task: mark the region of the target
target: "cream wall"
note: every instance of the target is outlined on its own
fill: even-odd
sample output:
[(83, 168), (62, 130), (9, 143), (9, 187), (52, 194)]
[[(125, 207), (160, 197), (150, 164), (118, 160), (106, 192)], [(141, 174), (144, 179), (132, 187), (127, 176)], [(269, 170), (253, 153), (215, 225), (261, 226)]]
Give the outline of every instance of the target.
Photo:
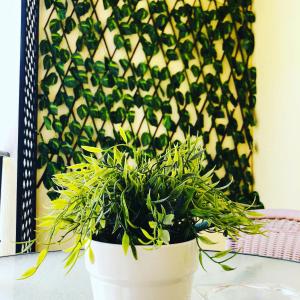
[(258, 150), (255, 156), (254, 168), (256, 183), (256, 188), (260, 194), (262, 201), (267, 208), (281, 208), (300, 209), (300, 97), (300, 37), (299, 33), (300, 27), (300, 20), (299, 16), (300, 6), (300, 0), (287, 0), (283, 2), (279, 0), (257, 0), (254, 5), (257, 18), (255, 25), (256, 46), (254, 63), (258, 70), (257, 85), (258, 89), (257, 102), (257, 113), (258, 125), (255, 132), (255, 138)]
[(11, 0), (9, 1), (1, 1), (0, 18), (0, 34), (1, 38), (0, 55), (0, 124), (0, 149), (11, 153), (11, 157), (5, 160), (3, 167), (1, 204), (0, 205), (0, 256), (12, 254), (15, 252), (16, 212), (17, 161), (18, 129), (19, 84), (20, 47), (21, 0)]

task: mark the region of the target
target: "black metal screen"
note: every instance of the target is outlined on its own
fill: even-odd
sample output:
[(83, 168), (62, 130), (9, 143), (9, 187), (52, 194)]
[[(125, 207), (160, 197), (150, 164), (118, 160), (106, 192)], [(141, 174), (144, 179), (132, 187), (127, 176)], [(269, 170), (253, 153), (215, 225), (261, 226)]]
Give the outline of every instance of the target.
[[(36, 139), (37, 117), (37, 73), (38, 67), (38, 30), (39, 0), (22, 0), (21, 45), (20, 83), (19, 118), (18, 156), (18, 170), (17, 193), (17, 219), (16, 238), (17, 242), (25, 242), (35, 239), (35, 230), (36, 172)], [(17, 244), (17, 252), (24, 250), (26, 244)], [(30, 250), (34, 250), (33, 246)]]

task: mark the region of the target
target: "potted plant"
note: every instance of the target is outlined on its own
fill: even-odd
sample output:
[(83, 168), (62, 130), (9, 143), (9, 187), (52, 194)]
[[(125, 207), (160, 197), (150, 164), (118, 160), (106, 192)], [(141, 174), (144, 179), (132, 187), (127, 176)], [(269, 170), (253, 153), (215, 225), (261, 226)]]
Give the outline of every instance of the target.
[(150, 159), (141, 149), (137, 149), (127, 142), (126, 133), (121, 128), (120, 133), (125, 143), (106, 149), (100, 149), (92, 147), (82, 147), (89, 155), (84, 156), (85, 162), (70, 166), (67, 173), (55, 175), (53, 179), (57, 187), (58, 198), (52, 202), (52, 212), (41, 219), (40, 226), (49, 232), (49, 242), (38, 258), (36, 265), (23, 274), (23, 278), (33, 275), (45, 258), (52, 242), (61, 243), (71, 240), (72, 246), (66, 250), (68, 254), (64, 267), (71, 269), (79, 257), (84, 253), (87, 268), (91, 275), (94, 299), (117, 300), (121, 299), (132, 300), (186, 300), (190, 297), (193, 274), (196, 270), (198, 260), (202, 265), (202, 256), (206, 255), (225, 270), (232, 270), (226, 263), (229, 250), (212, 255), (201, 248), (201, 242), (211, 244), (210, 239), (203, 235), (204, 231), (220, 232), (234, 239), (242, 232), (253, 234), (260, 233), (260, 226), (252, 221), (247, 206), (231, 201), (217, 184), (212, 182), (213, 170), (204, 174), (205, 156), (199, 138), (187, 138), (187, 142), (180, 144), (172, 144), (160, 155), (155, 159)]

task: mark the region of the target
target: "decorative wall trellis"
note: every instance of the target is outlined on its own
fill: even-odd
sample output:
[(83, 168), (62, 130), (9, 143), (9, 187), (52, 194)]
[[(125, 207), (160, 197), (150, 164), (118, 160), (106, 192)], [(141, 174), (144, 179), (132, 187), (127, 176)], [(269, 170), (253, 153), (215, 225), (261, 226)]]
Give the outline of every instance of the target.
[[(16, 238), (16, 242), (25, 242), (34, 240), (35, 236), (36, 196), (36, 175), (37, 123), (37, 96), (38, 52), (39, 0), (23, 0), (22, 3), (21, 53), (20, 76), (20, 91), (19, 114), (18, 160), (17, 200), (17, 215)], [(34, 250), (34, 245), (29, 249), (26, 244), (17, 244), (16, 251), (19, 252), (27, 249), (27, 251)]]
[(221, 2), (214, 0), (176, 0), (172, 1), (128, 0), (81, 0), (75, 1), (45, 0), (41, 24), (43, 28), (40, 50), (40, 73), (38, 160), (39, 175), (38, 186), (44, 185), (49, 192), (49, 196), (53, 197), (51, 176), (58, 171), (62, 171), (72, 162), (79, 162), (82, 158), (80, 146), (87, 145), (107, 147), (121, 141), (118, 132), (118, 126), (122, 126), (131, 140), (151, 155), (163, 150), (169, 141), (180, 140), (187, 134), (200, 134), (207, 149), (207, 169), (215, 166), (217, 173), (216, 180), (226, 183), (234, 178), (229, 190), (236, 201), (251, 203), (254, 197), (251, 165), (253, 141), (251, 129), (255, 124), (253, 113), (256, 99), (256, 70), (251, 65), (251, 58), (254, 48), (254, 39), (251, 26), (256, 19), (251, 9), (252, 0), (225, 0)]

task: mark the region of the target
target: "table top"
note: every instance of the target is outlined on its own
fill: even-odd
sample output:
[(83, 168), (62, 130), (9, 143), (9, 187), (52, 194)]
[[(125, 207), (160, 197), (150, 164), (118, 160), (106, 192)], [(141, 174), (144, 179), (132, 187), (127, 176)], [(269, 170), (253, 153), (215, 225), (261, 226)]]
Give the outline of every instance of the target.
[[(192, 300), (227, 300), (231, 298), (239, 300), (258, 300), (263, 299), (282, 300), (287, 299), (300, 300), (300, 263), (292, 262), (260, 257), (243, 255), (239, 254), (234, 259), (229, 262), (230, 266), (236, 267), (236, 270), (228, 272), (222, 270), (217, 266), (208, 261), (204, 261), (207, 267), (207, 273), (199, 268), (195, 277)], [(16, 280), (26, 269), (34, 265), (38, 254), (31, 254), (6, 257), (0, 258), (0, 300), (53, 300), (92, 300), (92, 293), (88, 274), (85, 269), (83, 259), (80, 259), (72, 271), (67, 276), (63, 266), (63, 261), (65, 254), (61, 252), (53, 252), (48, 255), (46, 260), (34, 277), (26, 280)]]

